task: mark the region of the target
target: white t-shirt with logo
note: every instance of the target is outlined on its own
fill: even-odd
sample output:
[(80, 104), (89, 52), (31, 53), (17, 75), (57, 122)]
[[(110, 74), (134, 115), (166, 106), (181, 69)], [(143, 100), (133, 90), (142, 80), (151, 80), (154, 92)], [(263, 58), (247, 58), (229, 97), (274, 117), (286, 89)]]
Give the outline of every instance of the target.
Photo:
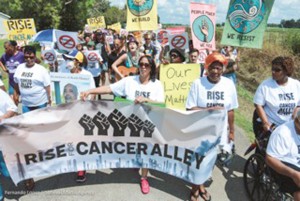
[(208, 81), (207, 75), (198, 79), (194, 81), (191, 87), (187, 98), (186, 107), (187, 109), (191, 109), (193, 107), (200, 107), (204, 108), (217, 107), (224, 107), (227, 111), (238, 108), (238, 104), (236, 88), (231, 80), (225, 77), (221, 77), (219, 82), (215, 84)]
[(12, 100), (8, 94), (4, 91), (0, 89), (0, 116), (1, 116), (5, 114), (9, 111), (17, 112), (18, 108), (17, 107)]
[(281, 161), (289, 163), (295, 165), (300, 168), (300, 135), (296, 133), (294, 122), (295, 121), (289, 121), (276, 128), (271, 135), (268, 143), (267, 150), (266, 149), (267, 154)]
[(277, 84), (276, 80), (269, 78), (261, 83), (256, 91), (254, 98), (254, 103), (258, 105), (263, 106), (269, 122), (272, 124), (280, 125), (290, 120), (295, 107), (300, 106), (300, 82), (292, 78), (288, 78), (287, 84), (283, 86)]
[(137, 97), (142, 96), (150, 99), (151, 100), (160, 102), (164, 102), (164, 92), (163, 87), (160, 81), (156, 79), (154, 82), (150, 80), (147, 84), (141, 84), (140, 80), (138, 75), (134, 76), (130, 76), (126, 77), (115, 83), (110, 85), (110, 87), (114, 95), (119, 96), (125, 96), (127, 100), (131, 100), (134, 101)]
[(32, 67), (26, 67), (26, 63), (24, 63), (19, 65), (14, 75), (14, 80), (18, 85), (19, 87), (23, 105), (32, 107), (33, 106), (38, 106), (44, 104), (48, 102), (48, 98), (47, 93), (45, 87), (46, 87), (50, 85), (50, 76), (47, 70), (42, 66), (38, 64), (36, 64)]
[[(207, 76), (204, 76), (194, 81), (191, 87), (187, 98), (186, 107), (188, 109), (195, 107), (207, 108), (216, 107), (223, 107), (227, 111), (229, 111), (238, 108), (237, 92), (234, 83), (230, 79), (221, 76), (220, 81), (216, 84), (209, 82)], [(227, 124), (225, 124), (222, 134), (220, 144), (220, 148), (230, 153), (232, 149), (233, 143), (228, 142)], [(225, 121), (228, 122), (228, 116), (226, 115)]]

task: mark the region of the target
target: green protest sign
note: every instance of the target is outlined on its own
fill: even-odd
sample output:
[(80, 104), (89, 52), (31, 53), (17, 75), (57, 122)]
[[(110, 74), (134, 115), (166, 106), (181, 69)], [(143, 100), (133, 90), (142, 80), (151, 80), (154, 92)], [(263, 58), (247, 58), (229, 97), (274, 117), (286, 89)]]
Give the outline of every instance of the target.
[(221, 44), (224, 45), (238, 46), (242, 47), (257, 48), (262, 48), (264, 32), (266, 28), (269, 15), (273, 6), (274, 0), (267, 0), (269, 1), (261, 0), (246, 1), (242, 0), (231, 0), (229, 6), (225, 26), (222, 37)]

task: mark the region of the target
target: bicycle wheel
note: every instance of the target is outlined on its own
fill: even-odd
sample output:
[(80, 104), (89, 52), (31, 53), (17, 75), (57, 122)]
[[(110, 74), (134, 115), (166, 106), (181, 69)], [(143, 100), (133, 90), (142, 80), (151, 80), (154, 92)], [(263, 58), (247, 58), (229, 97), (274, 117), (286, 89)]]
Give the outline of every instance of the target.
[(259, 154), (252, 154), (248, 159), (244, 167), (244, 171), (243, 176), (244, 184), (247, 194), (252, 201), (260, 201), (269, 200), (270, 194), (269, 187), (268, 183), (270, 183), (269, 179), (269, 175), (267, 175), (265, 171), (266, 167), (263, 156)]

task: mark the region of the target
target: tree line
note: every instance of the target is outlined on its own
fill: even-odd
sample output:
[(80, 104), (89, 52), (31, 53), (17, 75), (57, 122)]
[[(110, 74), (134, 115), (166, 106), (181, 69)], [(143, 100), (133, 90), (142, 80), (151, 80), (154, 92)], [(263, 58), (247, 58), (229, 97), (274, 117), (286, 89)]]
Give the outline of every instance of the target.
[(84, 26), (87, 22), (86, 19), (93, 17), (104, 16), (107, 25), (110, 25), (119, 22), (122, 24), (126, 23), (126, 7), (120, 8), (113, 6), (111, 6), (108, 0), (38, 0), (33, 1), (31, 0), (1, 0), (0, 11), (7, 15), (11, 16), (11, 19), (15, 19), (34, 18), (35, 23), (37, 31), (47, 29), (54, 28), (62, 30), (75, 31), (82, 30)]
[(296, 20), (292, 19), (290, 20), (281, 20), (280, 25), (282, 26), (280, 27), (287, 28), (300, 28), (300, 19)]

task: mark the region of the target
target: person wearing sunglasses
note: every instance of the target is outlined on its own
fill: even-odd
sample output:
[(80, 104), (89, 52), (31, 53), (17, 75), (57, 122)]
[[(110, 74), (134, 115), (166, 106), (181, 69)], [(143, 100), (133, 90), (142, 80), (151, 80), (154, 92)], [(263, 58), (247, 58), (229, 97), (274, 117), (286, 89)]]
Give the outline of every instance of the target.
[[(21, 96), (22, 104), (22, 112), (24, 113), (28, 112), (48, 106), (51, 106), (51, 97), (50, 80), (50, 76), (46, 68), (36, 63), (35, 64), (36, 58), (36, 49), (32, 46), (24, 46), (24, 55), (25, 63), (19, 65), (16, 70), (14, 76), (15, 85), (13, 98), (16, 105), (18, 105), (19, 101), (19, 97)], [(34, 182), (33, 179), (26, 179), (25, 184), (27, 190), (32, 190), (34, 186)]]
[(184, 63), (185, 61), (185, 56), (183, 51), (179, 49), (174, 48), (170, 50), (169, 55), (170, 61), (166, 59), (163, 57), (164, 51), (164, 47), (162, 47), (162, 50), (160, 56), (160, 60), (162, 64), (177, 63), (177, 64)]
[[(147, 55), (142, 55), (138, 61), (139, 69), (139, 75), (130, 76), (126, 77), (115, 83), (108, 86), (103, 86), (93, 89), (88, 90), (81, 93), (81, 99), (86, 100), (90, 94), (114, 94), (115, 96), (124, 97), (128, 100), (134, 101), (135, 104), (148, 103), (164, 103), (164, 92), (162, 84), (159, 80), (156, 79), (156, 66), (154, 60), (151, 56)], [(142, 168), (141, 181), (140, 181), (142, 193), (147, 194), (150, 190), (150, 186), (147, 177), (148, 169)]]
[(254, 119), (253, 120), (256, 126), (254, 130), (256, 136), (263, 132), (267, 132), (274, 126), (278, 126), (290, 120), (291, 120), (295, 108), (300, 106), (300, 83), (297, 79), (290, 78), (294, 71), (294, 63), (291, 57), (287, 57), (279, 56), (272, 61), (272, 65), (271, 69), (272, 77), (265, 80), (260, 84), (256, 91), (254, 98), (254, 103), (258, 118)]

